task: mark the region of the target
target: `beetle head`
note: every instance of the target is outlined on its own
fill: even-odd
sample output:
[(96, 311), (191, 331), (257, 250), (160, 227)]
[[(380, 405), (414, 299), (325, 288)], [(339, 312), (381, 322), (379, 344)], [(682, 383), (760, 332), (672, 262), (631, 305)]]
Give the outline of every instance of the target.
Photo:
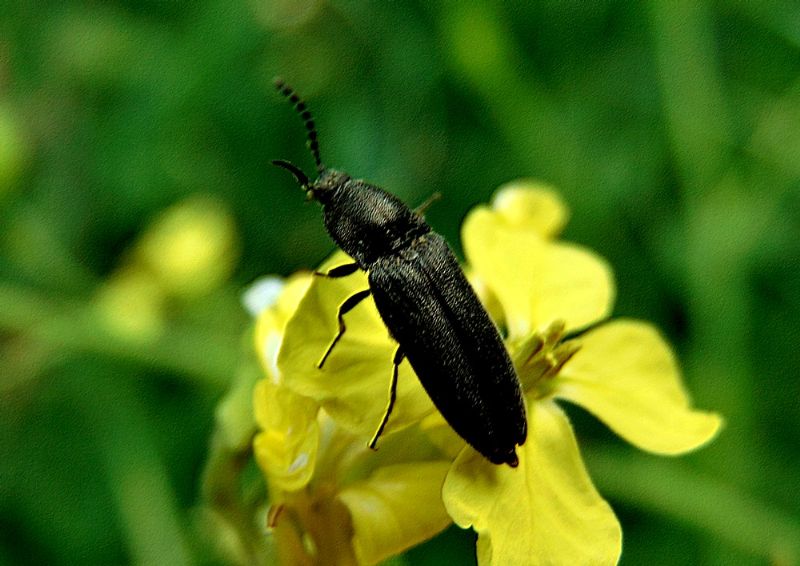
[(300, 186), (306, 193), (308, 200), (315, 200), (325, 204), (329, 199), (333, 192), (345, 185), (352, 178), (347, 174), (336, 170), (324, 168), (320, 171), (318, 178), (312, 182), (306, 174), (297, 166), (285, 160), (273, 160), (272, 164), (287, 170), (293, 175)]

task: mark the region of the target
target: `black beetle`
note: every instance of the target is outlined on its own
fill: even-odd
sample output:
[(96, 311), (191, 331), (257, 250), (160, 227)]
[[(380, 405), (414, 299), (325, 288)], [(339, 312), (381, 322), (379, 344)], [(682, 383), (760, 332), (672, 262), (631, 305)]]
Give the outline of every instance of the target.
[(356, 262), (336, 267), (321, 276), (344, 277), (361, 269), (368, 273), (369, 288), (350, 296), (338, 309), (339, 331), (318, 363), (320, 369), (346, 329), (343, 316), (371, 294), (381, 317), (398, 345), (394, 358), (389, 400), (385, 415), (370, 443), (372, 449), (386, 425), (395, 400), (399, 363), (406, 357), (435, 405), (452, 428), (465, 440), (494, 464), (519, 465), (515, 447), (525, 442), (527, 431), (525, 407), (519, 380), (499, 333), (468, 282), (446, 241), (431, 229), (419, 211), (413, 211), (397, 198), (378, 187), (324, 166), (320, 158), (315, 125), (306, 104), (280, 79), (275, 79), (276, 88), (291, 101), (305, 122), (309, 148), (315, 160), (318, 177), (313, 183), (300, 168), (286, 161), (276, 160), (274, 164), (291, 172), (310, 198), (322, 203), (325, 226), (331, 237)]

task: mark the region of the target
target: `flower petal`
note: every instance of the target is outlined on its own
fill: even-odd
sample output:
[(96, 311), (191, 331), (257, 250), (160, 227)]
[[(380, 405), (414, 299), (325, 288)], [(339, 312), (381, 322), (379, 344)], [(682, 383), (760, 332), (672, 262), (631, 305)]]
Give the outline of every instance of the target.
[[(327, 359), (322, 369), (316, 367), (338, 331), (337, 314), (339, 306), (351, 295), (369, 287), (364, 273), (357, 273), (344, 278), (334, 279), (315, 277), (286, 326), (277, 362), (284, 384), (299, 394), (316, 399), (336, 422), (350, 430), (368, 437), (373, 434), (382, 420), (388, 400), (393, 368), (392, 359), (397, 346), (379, 316), (371, 298), (366, 299), (345, 315), (346, 331)], [(404, 360), (399, 369), (397, 399), (385, 433), (414, 423), (433, 410), (433, 406), (408, 363)], [(322, 271), (349, 262), (340, 252), (322, 267)]]
[(254, 337), (257, 356), (267, 376), (275, 383), (279, 383), (282, 379), (277, 365), (277, 357), (283, 338), (284, 329), (288, 320), (305, 294), (311, 282), (311, 274), (304, 273), (295, 275), (285, 281), (275, 301), (267, 308), (262, 308), (256, 322)]
[(241, 297), (242, 304), (251, 316), (257, 317), (265, 310), (273, 307), (284, 290), (285, 283), (282, 277), (272, 275), (260, 277), (249, 286), (244, 292)]
[(445, 456), (451, 460), (455, 459), (464, 447), (466, 443), (453, 429), (444, 419), (440, 412), (436, 411), (427, 416), (420, 422), (419, 427), (420, 432)]
[(311, 399), (298, 395), (282, 385), (281, 375), (276, 363), (285, 325), (291, 313), (304, 295), (311, 281), (310, 274), (300, 274), (285, 280), (271, 304), (260, 310), (254, 334), (257, 356), (268, 379), (258, 381), (253, 390), (253, 412), (260, 431), (253, 440), (254, 454), (259, 465), (273, 485), (288, 492), (298, 490), (309, 482), (315, 466), (320, 435), (317, 420), (320, 405)]
[(566, 224), (569, 217), (569, 212), (558, 192), (548, 185), (533, 179), (519, 179), (500, 186), (495, 194), (492, 203), (492, 208), (509, 227), (525, 230), (532, 231), (545, 238), (557, 236)]
[(253, 444), (256, 460), (273, 485), (287, 491), (297, 491), (309, 482), (315, 467), (320, 436), (317, 415), (319, 408), (316, 402), (296, 394), (286, 388), (265, 379), (257, 383), (254, 390), (253, 399), (255, 416), (261, 432), (256, 435)]
[(557, 377), (556, 396), (579, 404), (597, 416), (618, 434), (641, 449), (661, 454), (680, 454), (697, 448), (713, 438), (723, 422), (717, 414), (691, 410), (688, 396), (682, 385), (679, 370), (672, 351), (656, 329), (646, 323), (633, 320), (616, 320), (588, 332), (580, 338), (581, 348), (566, 364)]
[(587, 326), (608, 316), (613, 305), (614, 287), (612, 271), (604, 260), (592, 252), (574, 244), (549, 242), (533, 231), (509, 227), (500, 213), (479, 208), (469, 214), (463, 226), (462, 237), (466, 256), (476, 275), (489, 286), (503, 306), (510, 338), (521, 338), (537, 330), (542, 330), (557, 319), (565, 320), (567, 331)]
[(447, 476), (443, 490), (444, 504), (456, 523), (465, 528), (472, 526), (478, 533), (478, 561), (482, 565), (585, 564), (615, 564), (621, 552), (621, 532), (619, 523), (609, 505), (596, 491), (583, 465), (571, 426), (563, 412), (551, 401), (542, 401), (531, 405), (529, 417), (529, 435), (526, 443), (518, 449), (520, 463), (518, 468), (492, 465), (469, 447), (460, 454)]
[(354, 528), (353, 545), (360, 564), (375, 564), (430, 538), (445, 528), (451, 521), (441, 500), (441, 487), (450, 465), (449, 461), (428, 462), (394, 465), (380, 468), (368, 479), (352, 484), (341, 491), (339, 498), (350, 510)]

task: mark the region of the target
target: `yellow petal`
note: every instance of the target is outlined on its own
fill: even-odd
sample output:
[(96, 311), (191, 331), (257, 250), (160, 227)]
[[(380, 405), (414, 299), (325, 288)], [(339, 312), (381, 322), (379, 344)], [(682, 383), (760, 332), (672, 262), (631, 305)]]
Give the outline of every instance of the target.
[(462, 238), (467, 259), (479, 278), (489, 286), (503, 306), (510, 339), (521, 338), (537, 330), (542, 331), (555, 320), (565, 320), (567, 331), (587, 326), (608, 316), (612, 307), (614, 295), (614, 284), (611, 269), (604, 260), (595, 254), (577, 245), (547, 241), (534, 232), (509, 228), (499, 213), (479, 208), (469, 214), (462, 228)]
[(426, 436), (427, 440), (437, 447), (442, 454), (452, 460), (454, 460), (464, 447), (466, 443), (452, 428), (444, 419), (440, 413), (436, 411), (425, 417), (420, 423), (419, 428), (420, 432)]
[(339, 498), (350, 510), (354, 528), (353, 545), (360, 564), (375, 564), (430, 538), (445, 528), (451, 521), (441, 500), (441, 487), (450, 465), (449, 461), (428, 462), (396, 465), (380, 468), (368, 479), (350, 485), (339, 494)]
[(253, 409), (256, 423), (260, 431), (253, 440), (253, 447), (256, 460), (272, 485), (287, 491), (295, 491), (306, 485), (314, 472), (320, 435), (317, 419), (319, 405), (311, 399), (299, 395), (282, 385), (281, 375), (277, 367), (277, 356), (286, 322), (304, 295), (310, 283), (310, 274), (299, 274), (286, 280), (272, 304), (260, 310), (254, 334), (257, 356), (268, 378), (257, 382), (253, 390)]
[(255, 437), (253, 446), (256, 460), (272, 484), (286, 491), (297, 491), (309, 482), (315, 467), (320, 434), (317, 419), (318, 406), (314, 401), (296, 394), (286, 388), (265, 379), (258, 382), (255, 387), (253, 397), (255, 419), (262, 431)]
[(632, 320), (617, 320), (590, 331), (580, 338), (581, 348), (559, 373), (555, 390), (558, 397), (577, 403), (596, 415), (618, 434), (641, 449), (661, 454), (680, 454), (699, 447), (713, 438), (721, 426), (721, 418), (716, 414), (693, 410), (682, 384), (679, 370), (671, 348), (650, 324)]
[[(357, 273), (344, 278), (334, 279), (315, 277), (286, 326), (277, 361), (277, 366), (284, 384), (299, 394), (315, 399), (338, 424), (364, 436), (366, 442), (379, 426), (386, 409), (393, 369), (393, 356), (397, 347), (379, 316), (371, 298), (367, 298), (344, 316), (346, 331), (320, 370), (317, 366), (338, 331), (337, 314), (340, 305), (351, 295), (368, 287), (365, 273)], [(400, 367), (396, 403), (385, 433), (415, 423), (434, 409), (432, 404), (409, 365), (405, 360)], [(322, 267), (323, 271), (343, 262), (344, 254), (338, 254), (335, 259)]]
[(569, 216), (569, 211), (558, 193), (552, 187), (534, 179), (520, 179), (505, 184), (499, 187), (492, 201), (492, 208), (507, 225), (517, 229), (531, 231), (545, 238), (557, 236), (566, 224)]
[(502, 306), (496, 296), (483, 279), (480, 278), (471, 267), (465, 265), (464, 272), (469, 282), (479, 299), (485, 309), (497, 326), (501, 327), (505, 327), (505, 314)]
[(275, 304), (275, 308), (281, 319), (285, 323), (297, 308), (304, 295), (305, 295), (312, 280), (312, 275), (308, 272), (299, 272), (287, 278), (284, 287)]
[(516, 566), (543, 564), (616, 564), (621, 551), (621, 529), (613, 511), (595, 489), (583, 465), (571, 426), (563, 412), (550, 400), (530, 405), (528, 440), (518, 451), (520, 461), (519, 468), (492, 465), (469, 447), (461, 453), (448, 474), (443, 489), (443, 497), (446, 508), (456, 523), (465, 528), (472, 526), (478, 534), (478, 560), (481, 565)]
[(301, 273), (293, 276), (286, 280), (275, 302), (267, 308), (262, 309), (256, 322), (254, 337), (257, 356), (267, 376), (275, 383), (279, 383), (281, 378), (277, 363), (278, 352), (282, 343), (284, 330), (287, 322), (296, 309), (302, 298), (306, 293), (311, 282), (311, 275), (307, 273)]

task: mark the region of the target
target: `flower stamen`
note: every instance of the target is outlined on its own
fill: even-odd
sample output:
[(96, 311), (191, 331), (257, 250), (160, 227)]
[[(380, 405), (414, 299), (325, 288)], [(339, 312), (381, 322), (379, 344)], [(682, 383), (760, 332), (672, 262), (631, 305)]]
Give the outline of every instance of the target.
[(548, 396), (552, 389), (551, 381), (555, 378), (566, 363), (581, 347), (580, 342), (576, 340), (571, 340), (561, 343), (565, 333), (566, 326), (564, 320), (555, 320), (543, 331), (534, 333), (519, 346), (513, 356), (514, 363), (525, 391), (532, 391), (536, 399)]
[(277, 525), (278, 520), (281, 514), (285, 507), (283, 503), (278, 503), (280, 504), (271, 505), (268, 510), (267, 517), (267, 525), (268, 529), (274, 529)]

